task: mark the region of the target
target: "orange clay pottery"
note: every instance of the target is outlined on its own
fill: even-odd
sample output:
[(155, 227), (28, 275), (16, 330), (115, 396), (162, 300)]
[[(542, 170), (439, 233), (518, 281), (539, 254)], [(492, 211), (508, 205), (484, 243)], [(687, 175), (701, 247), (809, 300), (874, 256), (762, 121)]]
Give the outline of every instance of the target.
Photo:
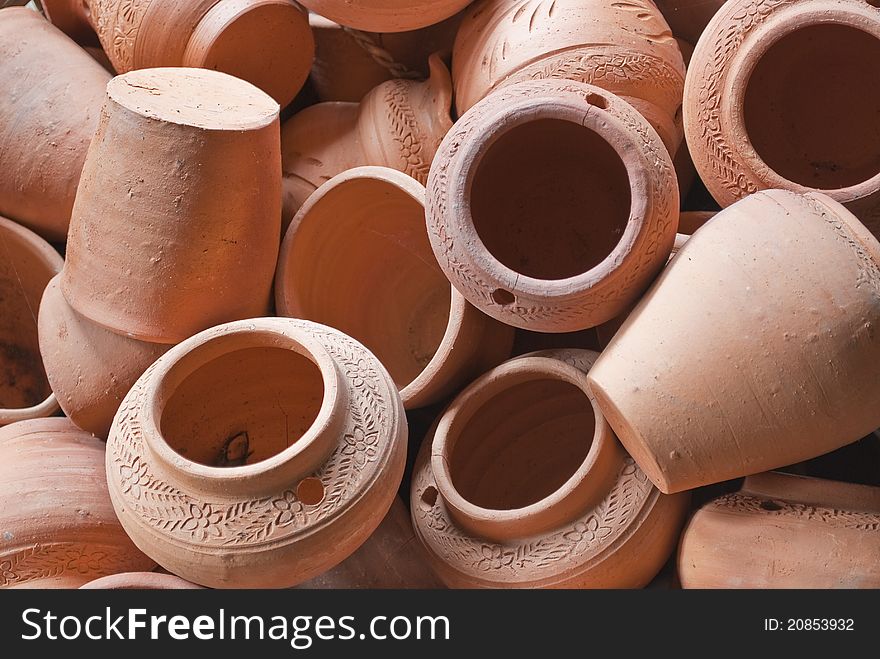
[(663, 492), (675, 492), (793, 464), (855, 442), (880, 426), (880, 395), (875, 366), (880, 358), (880, 303), (880, 244), (848, 210), (825, 195), (774, 190), (754, 194), (725, 210), (688, 240), (627, 320), (590, 373), (591, 387), (605, 416), (630, 454)]
[(124, 397), (135, 382), (151, 364), (169, 349), (168, 345), (143, 342), (107, 330), (89, 321), (75, 312), (64, 299), (56, 276), (48, 285), (39, 308), (39, 330), (40, 350), (50, 384), (64, 413), (79, 427), (103, 439), (107, 438), (112, 421)]
[(9, 216), (50, 240), (61, 241), (65, 239), (80, 175), (91, 138), (96, 128), (109, 74), (81, 48), (34, 11), (20, 6), (0, 10), (0, 152), (0, 214)]
[(306, 14), (293, 0), (42, 0), (49, 19), (72, 36), (82, 35), (85, 22), (91, 24), (117, 73), (153, 67), (191, 67), (218, 70), (248, 81), (272, 96), (283, 106), (292, 101), (307, 79), (314, 54), (314, 42)]
[(709, 22), (721, 6), (725, 4), (725, 0), (654, 0), (675, 36), (681, 38), (690, 43), (695, 44)]
[(51, 246), (34, 233), (0, 216), (0, 426), (18, 421), (53, 415), (59, 408), (47, 380), (38, 345), (37, 317), (41, 296), (50, 279), (61, 270), (63, 259)]
[(78, 429), (67, 419), (53, 418), (24, 421), (0, 429), (0, 499), (4, 502), (0, 515), (0, 587), (23, 588), (76, 588), (98, 577), (125, 571), (151, 570), (156, 564), (136, 549), (119, 524), (108, 496), (104, 466), (104, 443)]
[(802, 192), (818, 190), (848, 207), (875, 235), (880, 235), (880, 19), (880, 6), (863, 0), (729, 0), (714, 17), (696, 47), (686, 85), (684, 113), (687, 140), (696, 168), (714, 198), (724, 207), (757, 190), (776, 188)]
[(433, 589), (442, 587), (428, 563), (422, 547), (416, 543), (408, 508), (399, 497), (395, 497), (394, 503), (383, 521), (357, 551), (331, 570), (297, 586), (300, 589)]
[(452, 99), (452, 85), (448, 70), (439, 56), (431, 56), (431, 77), (424, 82), (396, 79), (383, 83), (371, 91), (360, 103), (322, 103), (303, 110), (285, 123), (282, 132), (284, 219), (288, 223), (310, 195), (320, 186), (334, 176), (352, 168), (365, 165), (385, 166), (401, 171), (424, 184), (436, 152), (443, 138), (452, 126), (450, 111)]
[(473, 107), (449, 132), (437, 154), (428, 185), (427, 221), (434, 253), (450, 281), (474, 306), (500, 321), (524, 329), (547, 332), (569, 332), (593, 327), (617, 316), (643, 292), (668, 258), (675, 236), (680, 201), (672, 162), (658, 135), (632, 107), (608, 92), (587, 84), (558, 80), (543, 80), (504, 87)]
[(587, 386), (586, 374), (598, 353), (581, 350), (549, 350), (511, 360), (480, 377), (452, 402), (424, 443), (416, 463), (411, 492), (411, 508), (416, 535), (427, 551), (436, 573), (450, 588), (624, 588), (645, 586), (655, 577), (674, 548), (689, 500), (688, 495), (662, 495), (624, 452), (599, 410)]
[(725, 495), (708, 503), (695, 513), (683, 534), (678, 559), (678, 571), (683, 588), (749, 588), (880, 589), (880, 545), (876, 539), (880, 522), (880, 488), (772, 472), (748, 477), (739, 492)]
[(664, 19), (651, 0), (628, 0), (622, 3), (598, 0), (480, 0), (467, 11), (456, 39), (453, 56), (453, 75), (458, 113), (462, 115), (492, 91), (517, 82), (548, 78), (565, 79), (593, 84), (619, 96), (633, 105), (656, 128), (671, 154), (675, 153), (682, 137), (680, 110), (685, 77), (685, 68), (681, 52)]
[(388, 168), (366, 167), (346, 171), (325, 184), (309, 199), (291, 223), (282, 245), (275, 285), (277, 314), (306, 319), (332, 326), (364, 343), (383, 363), (399, 388), (406, 408), (416, 408), (442, 400), (470, 380), (509, 357), (514, 331), (474, 309), (449, 283), (434, 259), (425, 225), (424, 188), (409, 176)]
[(373, 32), (398, 32), (409, 31), (433, 25), (451, 17), (470, 4), (473, 0), (360, 0), (356, 2), (349, 0), (300, 0), (302, 5), (314, 12), (330, 20), (355, 29)]
[(88, 154), (73, 213), (61, 286), (67, 300), (78, 313), (101, 326), (143, 341), (174, 344), (206, 328), (231, 320), (264, 315), (269, 305), (280, 236), (280, 159), (278, 105), (256, 87), (225, 74), (207, 70), (166, 68), (134, 71), (111, 80), (99, 128)]
[(379, 525), (391, 506), (403, 474), (407, 436), (406, 420), (397, 388), (380, 362), (362, 345), (338, 331), (303, 320), (268, 318), (235, 322), (207, 330), (174, 347), (147, 370), (124, 399), (109, 435), (106, 466), (111, 495), (119, 519), (136, 544), (167, 570), (193, 583), (211, 587), (279, 588), (292, 586), (324, 573), (353, 553)]
[(173, 575), (153, 572), (129, 572), (102, 577), (81, 586), (80, 589), (99, 590), (184, 590), (201, 589), (201, 587)]

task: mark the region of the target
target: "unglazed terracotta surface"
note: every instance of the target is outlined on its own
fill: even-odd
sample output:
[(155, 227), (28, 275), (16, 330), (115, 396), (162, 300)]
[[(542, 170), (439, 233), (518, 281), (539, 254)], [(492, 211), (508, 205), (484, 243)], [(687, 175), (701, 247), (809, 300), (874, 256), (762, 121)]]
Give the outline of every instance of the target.
[(725, 4), (725, 0), (654, 0), (675, 35), (693, 44), (697, 43), (703, 31), (720, 7)]
[(302, 318), (332, 326), (362, 342), (382, 361), (401, 391), (404, 404), (409, 409), (440, 401), (470, 380), (509, 357), (513, 341), (513, 330), (475, 310), (449, 283), (433, 257), (425, 225), (424, 188), (414, 179), (389, 168), (367, 167), (346, 171), (323, 186), (310, 198), (291, 223), (282, 246), (275, 286), (277, 314)]
[(280, 235), (280, 157), (278, 104), (256, 87), (225, 74), (205, 69), (142, 69), (115, 78), (108, 86), (108, 97), (83, 172), (72, 219), (61, 286), (66, 299), (78, 313), (105, 328), (143, 341), (174, 344), (206, 328), (231, 320), (264, 315), (268, 309)]
[(282, 129), (283, 181), (283, 216), (286, 224), (315, 190), (333, 177), (351, 168), (367, 165), (384, 166), (399, 170), (424, 184), (439, 145), (451, 127), (452, 84), (448, 69), (438, 55), (430, 58), (431, 76), (424, 82), (396, 79), (383, 83), (366, 95), (361, 103), (323, 103), (307, 108), (286, 122)]
[(0, 588), (76, 588), (99, 577), (120, 572), (152, 569), (156, 565), (133, 545), (117, 520), (108, 495), (104, 469), (104, 443), (75, 427), (69, 420), (60, 418), (25, 421), (0, 429), (0, 500), (5, 502), (0, 511)]
[(0, 426), (22, 420), (50, 416), (58, 410), (58, 405), (50, 389), (39, 351), (37, 327), (37, 313), (42, 295), (50, 279), (60, 271), (63, 264), (61, 256), (47, 243), (31, 231), (0, 216)]
[(709, 502), (693, 516), (683, 535), (678, 558), (679, 575), (684, 588), (820, 588), (875, 589), (880, 587), (880, 545), (876, 539), (880, 522), (880, 488), (777, 473), (765, 473), (747, 478), (741, 490)]
[(662, 491), (675, 492), (772, 469), (815, 457), (860, 439), (880, 426), (880, 398), (875, 369), (880, 352), (876, 333), (880, 317), (880, 243), (842, 206), (823, 194), (767, 191), (750, 196), (727, 209), (693, 235), (653, 285), (590, 372), (590, 385), (605, 416), (630, 454)]
[(0, 10), (0, 158), (0, 213), (22, 223), (49, 240), (63, 241), (66, 236), (77, 187), (90, 141), (97, 125), (105, 87), (111, 76), (76, 44), (35, 12), (25, 8), (11, 7)]
[(561, 80), (543, 80), (504, 87), (475, 106), (454, 126), (442, 143), (429, 177), (427, 215), (430, 238), (437, 259), (450, 281), (470, 302), (485, 313), (514, 327), (545, 332), (568, 332), (594, 327), (616, 316), (636, 300), (667, 261), (675, 236), (680, 201), (672, 163), (658, 135), (631, 106), (604, 90), (586, 84)]
[(455, 399), (426, 439), (416, 463), (411, 492), (411, 507), (416, 535), (426, 548), (438, 576), (450, 587), (517, 588), (642, 587), (652, 580), (674, 548), (689, 499), (687, 495), (661, 495), (623, 450), (599, 411), (587, 387), (586, 374), (598, 353), (580, 350), (555, 350), (530, 354), (510, 361), (482, 376)]
[(695, 165), (710, 192), (723, 207), (755, 191), (773, 187), (801, 192), (819, 190), (848, 207), (876, 235), (880, 235), (880, 77), (880, 7), (864, 0), (729, 0), (712, 20), (697, 46), (687, 80), (684, 109), (686, 134)]
[(671, 153), (675, 153), (681, 138), (680, 110), (685, 76), (685, 66), (676, 41), (661, 14), (651, 0), (628, 0), (622, 3), (602, 0), (480, 0), (467, 11), (456, 40), (453, 58), (453, 74), (458, 112), (462, 115), (492, 91), (517, 82), (539, 79), (565, 79), (593, 84), (620, 96), (635, 106), (656, 129)]
[(373, 32), (399, 32), (415, 30), (436, 24), (454, 15), (470, 4), (474, 0), (360, 0), (356, 3), (349, 0), (301, 0), (301, 4), (318, 14), (342, 25)]
[(90, 22), (117, 73), (153, 67), (192, 67), (216, 70), (247, 80), (275, 98), (283, 107), (292, 101), (307, 79), (314, 55), (314, 42), (306, 14), (293, 0), (45, 0), (44, 5), (51, 20), (74, 36), (81, 34), (83, 23)]
[(173, 575), (153, 572), (129, 572), (102, 577), (80, 586), (80, 589), (97, 590), (186, 590), (201, 589), (201, 587)]
[(59, 284), (59, 277), (55, 277), (48, 285), (39, 308), (39, 335), (40, 351), (50, 384), (64, 413), (79, 427), (102, 439), (107, 438), (112, 421), (124, 397), (135, 382), (151, 364), (169, 349), (168, 345), (143, 342), (107, 330), (91, 322), (74, 311), (63, 296)]
[(123, 401), (109, 436), (106, 464), (111, 497), (121, 522), (136, 544), (165, 568), (188, 581), (211, 587), (275, 588), (293, 586), (325, 572), (352, 554), (382, 521), (394, 499), (404, 468), (407, 428), (401, 399), (386, 369), (362, 345), (338, 331), (306, 321), (276, 318), (241, 321), (210, 329), (174, 347), (147, 370)]

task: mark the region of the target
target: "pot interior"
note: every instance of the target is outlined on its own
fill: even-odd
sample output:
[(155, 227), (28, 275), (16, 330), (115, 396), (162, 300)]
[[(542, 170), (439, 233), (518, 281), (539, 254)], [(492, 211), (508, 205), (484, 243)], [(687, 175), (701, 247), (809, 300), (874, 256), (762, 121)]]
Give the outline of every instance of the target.
[(470, 188), (470, 212), (475, 229), (486, 248), (497, 260), (515, 272), (538, 279), (559, 280), (585, 273), (603, 261), (617, 246), (627, 225), (631, 208), (631, 188), (626, 166), (614, 148), (599, 134), (587, 127), (563, 119), (543, 118), (515, 125), (502, 134), (476, 163)]
[(503, 389), (484, 402), (468, 421), (452, 445), (449, 460), (451, 480), (458, 493), (473, 505), (492, 510), (516, 510), (538, 502), (555, 492), (571, 478), (585, 460), (593, 442), (595, 419), (592, 404), (582, 390), (570, 383), (557, 380), (543, 379), (525, 382)]
[(880, 39), (854, 27), (836, 24), (817, 24), (801, 28), (776, 41), (757, 63), (748, 81), (744, 102), (744, 118), (749, 140), (762, 160), (779, 175), (788, 180), (808, 187), (827, 190), (849, 187), (865, 181), (880, 173)]

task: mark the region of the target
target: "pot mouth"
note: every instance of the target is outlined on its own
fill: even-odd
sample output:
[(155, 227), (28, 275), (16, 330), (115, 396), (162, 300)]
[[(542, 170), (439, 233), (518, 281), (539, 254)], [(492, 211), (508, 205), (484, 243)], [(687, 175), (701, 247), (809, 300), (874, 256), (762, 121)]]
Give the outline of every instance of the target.
[(725, 90), (730, 94), (731, 120), (735, 132), (744, 136), (739, 147), (751, 169), (760, 173), (769, 188), (782, 188), (800, 191), (818, 190), (844, 203), (864, 197), (880, 188), (880, 50), (880, 21), (870, 19), (862, 13), (839, 8), (828, 11), (811, 8), (816, 3), (804, 3), (780, 12), (750, 37), (749, 55), (734, 65)]
[(594, 91), (585, 98), (532, 98), (505, 107), (480, 123), (484, 129), (471, 154), (463, 158), (463, 185), (456, 193), (461, 203), (461, 231), (473, 261), (492, 273), (490, 278), (502, 284), (491, 295), (496, 304), (506, 306), (516, 303), (518, 295), (567, 298), (596, 285), (621, 267), (638, 236), (648, 212), (651, 185), (643, 154), (633, 141), (630, 130), (607, 110), (610, 102), (601, 91)]
[[(604, 489), (610, 474), (608, 460), (615, 450), (612, 434), (588, 388), (585, 373), (561, 361), (545, 357), (522, 357), (508, 362), (490, 371), (463, 392), (438, 422), (431, 449), (431, 467), (437, 492), (427, 492), (424, 497), (442, 496), (452, 516), (463, 528), (481, 537), (499, 541), (534, 536), (557, 528), (583, 511)], [(547, 446), (550, 436), (557, 444)], [(489, 478), (495, 470), (501, 477)]]
[(315, 499), (313, 479), (306, 477), (316, 471), (339, 442), (338, 429), (347, 399), (336, 364), (324, 348), (308, 337), (296, 337), (272, 327), (279, 319), (258, 319), (236, 322), (210, 330), (175, 347), (160, 360), (153, 381), (157, 384), (152, 406), (145, 409), (147, 426), (159, 431), (145, 434), (145, 443), (160, 462), (200, 489), (213, 484), (226, 490), (237, 483), (250, 483), (268, 490), (300, 480), (304, 499)]

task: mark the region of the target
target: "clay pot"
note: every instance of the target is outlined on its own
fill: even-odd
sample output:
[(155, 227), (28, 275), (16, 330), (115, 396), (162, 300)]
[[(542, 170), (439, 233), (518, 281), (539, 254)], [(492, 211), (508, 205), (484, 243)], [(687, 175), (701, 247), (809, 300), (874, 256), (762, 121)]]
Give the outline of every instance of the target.
[(880, 547), (877, 542), (877, 529), (880, 524), (880, 488), (777, 473), (765, 473), (747, 478), (740, 491), (711, 501), (696, 512), (683, 534), (678, 560), (679, 575), (684, 588), (748, 588), (759, 589), (782, 588), (880, 588)]
[(323, 103), (309, 107), (284, 123), (282, 134), (284, 208), (283, 217), (287, 223), (316, 189), (336, 175), (355, 167), (366, 165), (385, 166), (404, 172), (421, 183), (425, 184), (435, 154), (443, 138), (452, 126), (450, 111), (452, 99), (452, 85), (448, 70), (439, 56), (431, 56), (431, 77), (427, 81), (393, 80), (383, 83), (371, 91), (360, 104), (346, 103)]
[(653, 0), (659, 9), (675, 35), (691, 43), (696, 43), (709, 22), (718, 10), (725, 4), (725, 0)]
[(18, 421), (53, 415), (59, 408), (49, 386), (39, 350), (36, 315), (44, 289), (51, 278), (62, 269), (63, 259), (51, 246), (34, 233), (0, 216), (0, 426)]
[(100, 578), (83, 585), (79, 589), (112, 590), (187, 590), (202, 589), (201, 587), (173, 575), (153, 572), (132, 572), (112, 575)]
[(74, 37), (81, 34), (86, 23), (92, 25), (103, 47), (118, 73), (154, 67), (193, 67), (222, 71), (252, 83), (272, 96), (284, 107), (292, 101), (307, 79), (314, 55), (314, 42), (306, 13), (292, 0), (55, 0), (44, 0), (43, 4), (50, 20)]
[(104, 443), (74, 427), (69, 420), (59, 418), (24, 421), (0, 429), (0, 498), (4, 503), (0, 516), (0, 587), (23, 588), (76, 588), (98, 577), (121, 572), (153, 569), (155, 563), (138, 551), (128, 538), (117, 520), (109, 499), (104, 471)]
[(25, 8), (13, 7), (0, 10), (0, 108), (0, 214), (13, 218), (50, 240), (63, 241), (66, 236), (77, 187), (90, 139), (95, 132), (109, 74), (83, 50), (35, 12)]
[(151, 364), (169, 349), (168, 345), (147, 343), (116, 334), (92, 323), (78, 314), (69, 306), (61, 292), (58, 276), (48, 284), (39, 308), (39, 328), (40, 350), (50, 384), (64, 413), (79, 427), (103, 439), (107, 438), (112, 421), (124, 397), (135, 382)]
[(686, 211), (679, 214), (679, 220), (678, 233), (687, 236), (691, 236), (709, 221), (717, 215), (717, 211)]
[(474, 305), (488, 315), (519, 328), (547, 332), (569, 332), (593, 327), (618, 315), (639, 296), (666, 262), (674, 241), (679, 200), (672, 162), (658, 135), (632, 107), (610, 93), (593, 86), (561, 80), (544, 80), (504, 87), (471, 109), (450, 131), (439, 149), (429, 178), (427, 216), (431, 241), (437, 260), (454, 286)]
[(415, 30), (436, 24), (449, 18), (469, 5), (474, 0), (364, 0), (354, 3), (349, 0), (301, 0), (301, 4), (316, 13), (336, 23), (357, 29), (373, 32), (401, 32)]
[(589, 374), (591, 387), (605, 416), (630, 454), (663, 492), (674, 492), (752, 474), (809, 459), (860, 439), (880, 425), (880, 395), (874, 366), (880, 358), (878, 290), (880, 283), (880, 244), (844, 207), (822, 194), (767, 191), (750, 196), (721, 213), (689, 239), (642, 300)]
[(280, 234), (280, 161), (278, 105), (254, 86), (222, 73), (200, 69), (163, 69), (138, 70), (118, 77), (109, 83), (102, 119), (85, 164), (72, 218), (61, 287), (66, 299), (78, 313), (102, 327), (146, 342), (174, 344), (204, 329), (227, 321), (264, 315), (268, 308)]
[(405, 407), (416, 408), (440, 401), (470, 380), (509, 357), (513, 341), (513, 331), (476, 310), (449, 283), (433, 257), (425, 225), (424, 188), (412, 178), (389, 168), (367, 167), (346, 171), (323, 186), (309, 199), (291, 223), (282, 245), (275, 285), (277, 314), (306, 319), (332, 326), (364, 343), (383, 363), (400, 389)]
[(682, 137), (680, 115), (685, 69), (681, 53), (664, 19), (651, 0), (633, 0), (609, 3), (605, 0), (557, 0), (553, 2), (530, 0), (480, 0), (467, 11), (455, 43), (453, 58), (453, 75), (458, 113), (462, 115), (492, 91), (525, 80), (558, 78), (594, 84), (623, 98), (640, 111), (658, 132), (671, 153), (675, 153)]
[(300, 589), (433, 589), (442, 587), (428, 564), (422, 548), (415, 539), (408, 508), (399, 497), (395, 497), (394, 502), (384, 520), (357, 551), (337, 566), (325, 573), (297, 586)]
[(687, 80), (684, 109), (686, 133), (694, 163), (712, 196), (724, 207), (757, 190), (776, 188), (802, 192), (818, 190), (848, 207), (876, 235), (880, 235), (880, 77), (880, 7), (863, 0), (803, 0), (796, 2), (775, 2), (752, 0), (729, 0), (715, 16), (697, 46)]
[(580, 350), (550, 350), (513, 359), (482, 376), (456, 398), (427, 437), (416, 462), (411, 491), (411, 507), (416, 536), (422, 542), (439, 577), (450, 587), (531, 588), (621, 588), (646, 586), (659, 571), (674, 548), (689, 499), (687, 495), (668, 496), (660, 494), (621, 448), (587, 388), (586, 374), (598, 353)]
[(336, 330), (305, 321), (266, 318), (236, 322), (207, 330), (171, 349), (141, 377), (123, 401), (108, 438), (107, 469), (111, 497), (122, 524), (138, 546), (161, 565), (181, 578), (210, 587), (276, 588), (297, 585), (333, 567), (353, 553), (382, 521), (393, 501), (403, 473), (407, 430), (403, 407), (393, 382), (380, 362), (360, 344)]

